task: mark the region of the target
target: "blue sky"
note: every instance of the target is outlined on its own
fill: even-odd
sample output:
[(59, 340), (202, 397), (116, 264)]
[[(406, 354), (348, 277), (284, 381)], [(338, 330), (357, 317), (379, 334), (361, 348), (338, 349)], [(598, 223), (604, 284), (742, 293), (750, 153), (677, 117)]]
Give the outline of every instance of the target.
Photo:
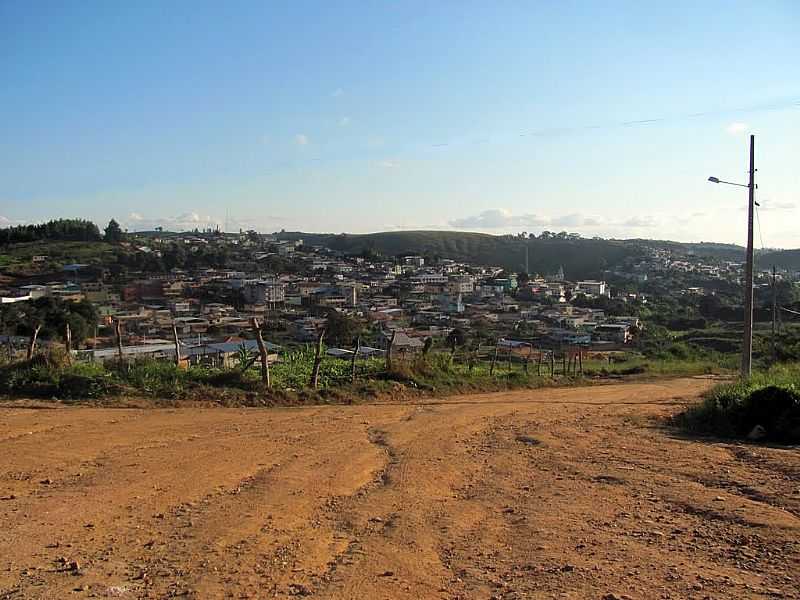
[(113, 216), (133, 231), (159, 225), (176, 229), (227, 222), (230, 228), (365, 232), (403, 228), (454, 228), (488, 232), (566, 230), (592, 235), (742, 242), (746, 191), (707, 183), (708, 175), (745, 181), (748, 133), (756, 133), (762, 234), (765, 246), (800, 247), (800, 5), (796, 2), (548, 2), (518, 1), (204, 2), (52, 2), (0, 0), (0, 223), (36, 221), (56, 216), (84, 216), (103, 223)]

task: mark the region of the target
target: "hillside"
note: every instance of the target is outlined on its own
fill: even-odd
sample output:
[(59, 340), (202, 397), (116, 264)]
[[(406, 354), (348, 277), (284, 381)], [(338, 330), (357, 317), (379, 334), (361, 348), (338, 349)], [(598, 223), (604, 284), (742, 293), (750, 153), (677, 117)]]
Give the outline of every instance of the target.
[(800, 249), (795, 249), (791, 250), (778, 250), (768, 251), (759, 254), (756, 258), (756, 263), (759, 268), (766, 269), (774, 265), (779, 268), (800, 271)]
[(325, 246), (349, 254), (371, 251), (390, 256), (409, 254), (446, 258), (482, 265), (497, 265), (516, 272), (525, 269), (525, 247), (528, 247), (529, 271), (539, 273), (555, 273), (562, 265), (569, 278), (582, 278), (596, 276), (603, 270), (641, 253), (639, 245), (614, 240), (592, 239), (526, 239), (509, 236), (498, 236), (480, 233), (441, 231), (400, 231), (357, 235), (347, 234), (310, 234), (295, 232), (278, 234), (285, 239), (302, 238), (308, 244)]

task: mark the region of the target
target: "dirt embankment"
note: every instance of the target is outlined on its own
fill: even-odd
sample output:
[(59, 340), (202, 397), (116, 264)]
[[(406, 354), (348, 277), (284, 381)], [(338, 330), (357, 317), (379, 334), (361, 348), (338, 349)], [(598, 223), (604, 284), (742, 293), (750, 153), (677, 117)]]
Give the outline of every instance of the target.
[(658, 382), (461, 396), (429, 402), (287, 409), (0, 409), (0, 598), (164, 597), (217, 598), (317, 597), (322, 598), (410, 598), (800, 598), (800, 451), (687, 440), (659, 427), (659, 418), (678, 410), (710, 384), (702, 379), (682, 379)]

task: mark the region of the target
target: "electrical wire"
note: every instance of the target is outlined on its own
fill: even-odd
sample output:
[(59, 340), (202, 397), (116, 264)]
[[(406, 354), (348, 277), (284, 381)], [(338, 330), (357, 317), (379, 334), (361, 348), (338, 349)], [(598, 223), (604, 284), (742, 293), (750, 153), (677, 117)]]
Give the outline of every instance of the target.
[(758, 207), (758, 205), (755, 205), (755, 209), (756, 221), (758, 228), (759, 236), (761, 247), (762, 253), (765, 249), (762, 232)]

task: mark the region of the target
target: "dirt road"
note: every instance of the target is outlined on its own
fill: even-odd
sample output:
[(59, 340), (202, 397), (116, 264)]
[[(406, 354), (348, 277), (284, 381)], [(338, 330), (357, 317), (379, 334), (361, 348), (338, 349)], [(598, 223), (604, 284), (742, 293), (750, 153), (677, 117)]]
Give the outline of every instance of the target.
[(800, 451), (685, 440), (662, 428), (657, 418), (676, 411), (710, 384), (705, 380), (685, 379), (662, 382), (460, 396), (430, 403), (289, 409), (0, 409), (0, 598), (170, 598), (242, 598), (303, 597), (352, 599), (457, 598), (800, 598)]

